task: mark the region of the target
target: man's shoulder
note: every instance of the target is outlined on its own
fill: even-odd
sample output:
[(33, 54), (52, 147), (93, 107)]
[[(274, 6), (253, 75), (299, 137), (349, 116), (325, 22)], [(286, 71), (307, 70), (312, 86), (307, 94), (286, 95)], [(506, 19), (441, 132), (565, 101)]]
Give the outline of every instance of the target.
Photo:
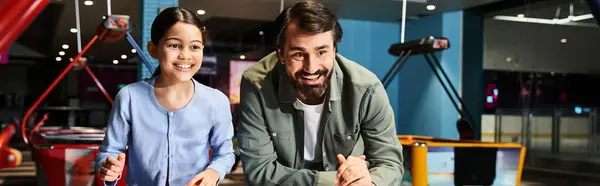
[(335, 57), (337, 58), (337, 62), (342, 72), (344, 80), (351, 82), (353, 86), (358, 87), (368, 87), (376, 85), (381, 83), (378, 77), (371, 71), (365, 67), (353, 61), (346, 58), (339, 54)]
[(247, 69), (243, 72), (242, 77), (243, 78), (247, 80), (252, 84), (255, 86), (259, 86), (267, 77), (267, 76), (274, 68), (277, 64), (278, 60), (276, 52), (273, 52), (268, 55), (264, 57), (255, 64), (254, 64)]

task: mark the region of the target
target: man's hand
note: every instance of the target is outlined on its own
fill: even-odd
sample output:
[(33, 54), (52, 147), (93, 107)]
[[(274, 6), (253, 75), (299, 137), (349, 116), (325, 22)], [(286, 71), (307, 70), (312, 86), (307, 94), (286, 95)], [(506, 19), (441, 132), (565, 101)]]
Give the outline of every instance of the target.
[(112, 182), (116, 180), (121, 174), (123, 170), (125, 163), (126, 156), (124, 153), (120, 153), (117, 159), (111, 156), (107, 156), (109, 157), (103, 162), (100, 173), (100, 178), (105, 181), (110, 182)]
[(374, 185), (372, 182), (370, 174), (366, 162), (366, 156), (362, 155), (360, 157), (356, 157), (350, 156), (346, 159), (342, 154), (337, 154), (337, 159), (340, 166), (338, 169), (336, 176), (336, 186), (370, 186)]
[(195, 176), (192, 180), (185, 185), (186, 186), (197, 186), (195, 185), (204, 186), (215, 186), (217, 183), (220, 177), (219, 173), (218, 173), (214, 170), (209, 168)]

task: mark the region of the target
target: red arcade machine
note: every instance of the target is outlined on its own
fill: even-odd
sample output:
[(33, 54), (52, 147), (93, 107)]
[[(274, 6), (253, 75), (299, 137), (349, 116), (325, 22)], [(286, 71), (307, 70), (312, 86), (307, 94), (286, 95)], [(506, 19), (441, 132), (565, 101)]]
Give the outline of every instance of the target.
[[(6, 1), (0, 1), (0, 36), (0, 51), (6, 51), (8, 47), (45, 7), (51, 0), (21, 0), (15, 1), (8, 0)], [(21, 152), (8, 146), (9, 141), (16, 131), (17, 125), (19, 123), (10, 123), (2, 128), (0, 135), (0, 169), (17, 167), (21, 164), (22, 158)]]
[[(98, 185), (103, 185), (102, 180), (98, 179), (94, 162), (98, 149), (101, 144), (105, 134), (105, 130), (81, 127), (43, 127), (47, 115), (27, 134), (26, 124), (21, 126), (21, 132), (24, 141), (30, 145), (37, 167), (38, 182), (45, 180), (50, 186), (69, 185), (89, 185), (95, 182)], [(98, 40), (109, 42), (117, 41), (123, 38), (129, 30), (129, 16), (123, 15), (108, 15), (97, 30), (95, 34), (83, 49), (52, 83), (46, 90), (27, 111), (24, 118), (28, 118), (34, 111), (48, 94), (69, 71), (76, 65), (83, 66), (110, 103), (112, 104), (113, 100), (96, 77), (89, 67), (79, 60), (82, 55)], [(125, 181), (121, 181), (116, 185), (125, 185)], [(124, 180), (125, 173), (121, 179)]]
[[(42, 102), (55, 87), (74, 66), (83, 66), (110, 103), (113, 104), (113, 99), (106, 91), (89, 67), (80, 61), (80, 57), (98, 40), (109, 42), (120, 40), (126, 35), (130, 28), (129, 21), (129, 16), (121, 15), (108, 15), (94, 35), (79, 54), (74, 57), (73, 59), (44, 92), (26, 112), (20, 125), (22, 137), (25, 143), (29, 145), (36, 165), (38, 184), (51, 186), (80, 185), (104, 185), (95, 172), (94, 161), (96, 154), (105, 134), (104, 130), (80, 127), (44, 127), (44, 122), (48, 117), (47, 113), (31, 130), (27, 130), (27, 120)], [(48, 4), (51, 0), (10, 0), (8, 1), (0, 1), (0, 36), (0, 51), (6, 50), (9, 46), (32, 21)], [(0, 134), (0, 158), (14, 154), (21, 155), (5, 147), (7, 139), (15, 132), (15, 126), (9, 124)], [(15, 160), (11, 162), (0, 161), (0, 168), (15, 166), (20, 162), (21, 156), (15, 156)], [(120, 181), (118, 185), (125, 185), (125, 181)], [(124, 180), (124, 174), (120, 180)]]

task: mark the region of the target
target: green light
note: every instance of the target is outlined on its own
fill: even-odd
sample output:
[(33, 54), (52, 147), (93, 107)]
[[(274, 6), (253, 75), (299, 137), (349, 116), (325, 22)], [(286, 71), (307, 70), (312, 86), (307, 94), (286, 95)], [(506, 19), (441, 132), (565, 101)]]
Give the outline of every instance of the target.
[(118, 88), (120, 89), (125, 87), (127, 85), (123, 84), (118, 84)]

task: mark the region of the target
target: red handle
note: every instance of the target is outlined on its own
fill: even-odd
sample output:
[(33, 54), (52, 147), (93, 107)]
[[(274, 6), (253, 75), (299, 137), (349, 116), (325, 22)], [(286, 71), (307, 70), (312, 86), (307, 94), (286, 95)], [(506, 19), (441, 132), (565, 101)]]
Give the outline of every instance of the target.
[(4, 128), (0, 134), (0, 149), (4, 148), (4, 147), (8, 142), (9, 140), (15, 132), (16, 129), (15, 128), (14, 124), (10, 123), (12, 124), (9, 124)]
[[(92, 37), (92, 38), (78, 55), (73, 58), (73, 60), (69, 64), (61, 73), (43, 93), (34, 103), (27, 111), (23, 118), (21, 122), (21, 133), (23, 141), (27, 144), (30, 144), (28, 138), (26, 134), (26, 127), (28, 122), (28, 118), (31, 114), (41, 103), (48, 95), (57, 85), (72, 68), (74, 64), (79, 62), (79, 58), (86, 52), (99, 37), (102, 34), (97, 34)], [(91, 71), (87, 72), (91, 74)]]
[(0, 51), (5, 51), (12, 42), (17, 39), (19, 35), (33, 20), (50, 2), (50, 0), (8, 0), (4, 1), (0, 1), (0, 17), (3, 19), (0, 19), (0, 35), (3, 37), (0, 37)]

